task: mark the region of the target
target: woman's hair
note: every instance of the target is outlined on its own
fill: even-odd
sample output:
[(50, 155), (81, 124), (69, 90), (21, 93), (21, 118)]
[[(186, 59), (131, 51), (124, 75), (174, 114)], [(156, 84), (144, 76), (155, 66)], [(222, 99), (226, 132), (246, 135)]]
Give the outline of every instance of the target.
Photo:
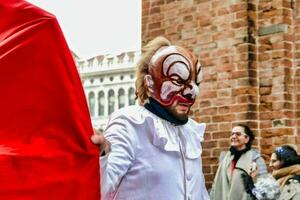
[(171, 45), (170, 41), (165, 38), (161, 36), (159, 36), (152, 40), (145, 46), (142, 49), (142, 56), (137, 64), (136, 77), (135, 85), (136, 89), (136, 99), (138, 99), (139, 105), (143, 105), (148, 98), (147, 90), (147, 86), (145, 85), (144, 78), (149, 72), (148, 69), (151, 58), (152, 58), (156, 51), (162, 47), (166, 47)]
[(249, 138), (249, 140), (247, 144), (245, 145), (249, 148), (251, 148), (253, 142), (255, 138), (255, 136), (253, 132), (250, 128), (250, 127), (244, 124), (238, 124), (235, 126), (238, 126), (243, 127), (245, 132)]
[(288, 145), (282, 145), (284, 146), (277, 147), (274, 152), (276, 154), (277, 158), (280, 162), (280, 168), (282, 168), (297, 164), (300, 164), (300, 158), (295, 149), (292, 147)]

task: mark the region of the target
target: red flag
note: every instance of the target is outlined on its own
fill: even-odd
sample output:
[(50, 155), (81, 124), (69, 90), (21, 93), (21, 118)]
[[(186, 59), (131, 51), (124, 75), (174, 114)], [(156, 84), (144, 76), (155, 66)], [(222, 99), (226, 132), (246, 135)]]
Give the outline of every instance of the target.
[(0, 199), (10, 200), (45, 199), (65, 200), (69, 199), (76, 200), (100, 200), (99, 152), (96, 146), (92, 145), (89, 138), (93, 132), (87, 105), (82, 86), (74, 61), (55, 16), (22, 0), (0, 0), (0, 117)]

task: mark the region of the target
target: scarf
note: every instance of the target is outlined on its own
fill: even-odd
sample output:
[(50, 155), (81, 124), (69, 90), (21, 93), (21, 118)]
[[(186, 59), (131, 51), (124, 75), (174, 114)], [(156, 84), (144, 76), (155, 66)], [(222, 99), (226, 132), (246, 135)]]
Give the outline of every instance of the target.
[(183, 125), (187, 123), (188, 122), (188, 118), (183, 120), (178, 119), (173, 115), (164, 107), (157, 102), (156, 100), (151, 97), (149, 99), (149, 103), (146, 103), (144, 106), (145, 108), (154, 114), (163, 119), (173, 124), (178, 125)]
[(250, 147), (248, 146), (246, 146), (246, 148), (242, 150), (237, 150), (233, 147), (231, 146), (229, 150), (234, 157), (233, 158), (234, 168), (237, 162), (244, 153), (250, 150)]
[(274, 178), (278, 181), (279, 184), (281, 189), (282, 189), (288, 180), (293, 177), (297, 175), (300, 175), (300, 164), (295, 164), (297, 165), (293, 165), (276, 170), (274, 170), (272, 174)]

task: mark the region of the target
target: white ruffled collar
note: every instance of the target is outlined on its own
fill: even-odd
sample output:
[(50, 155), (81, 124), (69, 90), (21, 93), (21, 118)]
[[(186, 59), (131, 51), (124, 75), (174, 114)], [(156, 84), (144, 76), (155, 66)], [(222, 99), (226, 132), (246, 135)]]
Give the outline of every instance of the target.
[(173, 151), (180, 152), (180, 141), (184, 152), (185, 157), (189, 159), (194, 159), (199, 158), (202, 152), (201, 144), (200, 143), (203, 139), (204, 134), (206, 125), (203, 123), (198, 123), (191, 119), (190, 118), (185, 125), (175, 126), (169, 122), (158, 117), (143, 107), (141, 106), (130, 106), (125, 109), (126, 111), (123, 110), (122, 113), (126, 113), (129, 115), (123, 116), (132, 122), (138, 124), (142, 124), (146, 122), (153, 126), (153, 144), (159, 148), (166, 151)]

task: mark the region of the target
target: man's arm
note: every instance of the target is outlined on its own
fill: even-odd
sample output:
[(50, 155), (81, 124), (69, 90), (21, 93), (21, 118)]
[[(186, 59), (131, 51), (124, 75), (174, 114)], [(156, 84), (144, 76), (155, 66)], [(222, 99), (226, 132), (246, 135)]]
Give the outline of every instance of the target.
[(135, 152), (136, 140), (134, 136), (134, 131), (126, 120), (118, 118), (109, 122), (108, 126), (103, 134), (95, 134), (90, 138), (94, 144), (98, 144), (102, 152), (105, 152), (105, 156), (101, 156), (101, 183), (102, 197), (105, 199), (112, 199), (114, 196), (122, 179), (126, 174), (132, 163), (135, 158)]

